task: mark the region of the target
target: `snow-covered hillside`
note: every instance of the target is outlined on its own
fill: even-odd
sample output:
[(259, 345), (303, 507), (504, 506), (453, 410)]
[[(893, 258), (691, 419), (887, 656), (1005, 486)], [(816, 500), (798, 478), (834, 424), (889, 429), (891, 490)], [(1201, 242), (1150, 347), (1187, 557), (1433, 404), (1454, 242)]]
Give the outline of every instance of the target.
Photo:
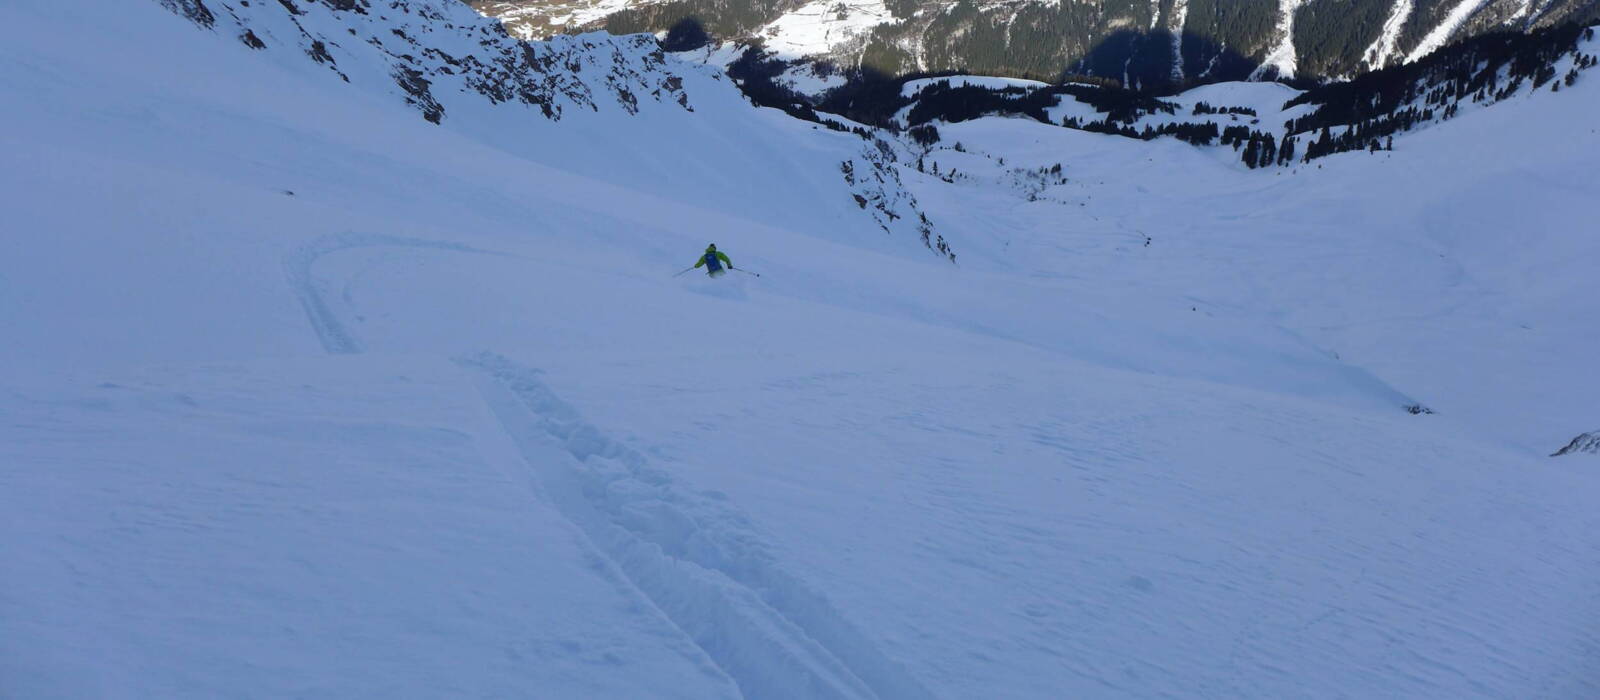
[(591, 23), (631, 5), (642, 4), (625, 0), (540, 0), (534, 3), (523, 0), (483, 0), (472, 4), (485, 14), (499, 19), (510, 34), (522, 39), (547, 39), (568, 30)]
[[(1251, 171), (1213, 151), (995, 118), (945, 125), (933, 147), (835, 131), (752, 106), (719, 71), (658, 54), (648, 38), (594, 34), (524, 47), (448, 0), (77, 2), (16, 0), (0, 5), (0, 188), (8, 217), (0, 255), (0, 411), (0, 696), (7, 697), (1323, 697), (1590, 697), (1600, 694), (1600, 474), (1592, 451), (1546, 457), (1596, 424), (1591, 351), (1600, 340), (1593, 217), (1600, 80), (1495, 105), (1413, 134), (1391, 154), (1336, 154), (1306, 167)], [(712, 241), (742, 270), (714, 280), (687, 269)], [(918, 240), (923, 219), (961, 254), (955, 266)]]
[(838, 66), (864, 66), (894, 75), (934, 71), (972, 71), (1053, 79), (1065, 73), (1117, 79), (1127, 86), (1162, 89), (1220, 81), (1296, 78), (1323, 79), (1345, 77), (1418, 59), (1451, 42), (1494, 33), (1528, 32), (1600, 19), (1600, 4), (1585, 0), (1230, 0), (1225, 4), (1193, 4), (1186, 0), (1099, 0), (1095, 2), (1057, 2), (1041, 0), (914, 0), (895, 2), (865, 0), (463, 0), (489, 15), (499, 17), (517, 36), (540, 37), (585, 29), (666, 32), (688, 21), (720, 41), (761, 42), (778, 58), (806, 57)]
[(825, 55), (848, 44), (862, 40), (873, 27), (893, 20), (892, 14), (883, 0), (812, 0), (788, 12), (759, 30), (756, 36), (764, 41), (766, 47), (780, 57), (793, 58)]
[(966, 86), (976, 86), (995, 89), (1016, 88), (1028, 89), (1042, 87), (1047, 84), (1037, 81), (998, 77), (957, 75), (951, 76), (909, 80), (902, 87), (901, 94), (906, 97), (913, 97), (931, 85)]
[[(1172, 137), (1199, 147), (1228, 148), (1248, 168), (1293, 167), (1338, 153), (1391, 151), (1395, 135), (1428, 128), (1509, 100), (1536, 100), (1574, 85), (1599, 63), (1596, 27), (1571, 26), (1525, 35), (1508, 34), (1476, 38), (1443, 49), (1416, 63), (1375, 71), (1350, 81), (1327, 84), (1303, 91), (1278, 83), (1234, 82), (1205, 85), (1165, 98), (1109, 86), (1072, 82), (1057, 84), (963, 75), (893, 81), (873, 89), (849, 85), (821, 101), (869, 122), (915, 129), (910, 135), (924, 147), (937, 140), (936, 125), (994, 116), (1019, 116), (1052, 125), (1143, 140)], [(768, 64), (758, 71), (745, 58), (728, 70), (739, 77), (744, 90), (766, 104), (785, 107), (791, 93), (778, 80), (796, 67), (786, 63)], [(807, 115), (787, 105), (792, 114)]]

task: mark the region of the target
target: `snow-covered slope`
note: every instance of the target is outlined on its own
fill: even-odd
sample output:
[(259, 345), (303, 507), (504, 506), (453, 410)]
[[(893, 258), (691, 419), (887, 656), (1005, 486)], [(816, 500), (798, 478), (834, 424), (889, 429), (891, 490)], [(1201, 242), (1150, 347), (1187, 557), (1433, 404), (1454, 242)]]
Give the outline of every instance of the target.
[(909, 80), (902, 87), (902, 95), (906, 97), (914, 97), (924, 89), (931, 85), (968, 86), (977, 86), (996, 89), (1014, 88), (1013, 87), (1026, 89), (1044, 87), (1046, 83), (1035, 81), (1009, 78), (981, 76), (956, 75), (940, 77)]
[[(1140, 288), (1167, 279), (1174, 298), (1188, 298), (1197, 287), (1215, 291), (1239, 284), (1220, 305), (1235, 312), (1261, 303), (1248, 317), (1274, 317), (1296, 334), (1348, 362), (1360, 344), (1364, 367), (1402, 363), (1437, 388), (1410, 396), (1463, 420), (1471, 412), (1481, 437), (1493, 433), (1530, 451), (1560, 446), (1583, 426), (1571, 422), (1589, 410), (1597, 386), (1585, 380), (1587, 357), (1569, 350), (1595, 342), (1596, 324), (1569, 321), (1598, 311), (1586, 291), (1591, 277), (1578, 261), (1598, 253), (1587, 199), (1598, 194), (1584, 164), (1600, 141), (1589, 121), (1596, 81), (1588, 80), (1575, 98), (1543, 91), (1466, 113), (1455, 121), (1396, 138), (1395, 152), (1341, 154), (1255, 176), (1237, 163), (1231, 148), (1197, 148), (1170, 141), (1142, 142), (1054, 127), (1024, 119), (994, 118), (938, 126), (943, 138), (921, 160), (925, 174), (908, 180), (942, 230), (971, 249), (963, 264), (976, 267), (985, 233), (1004, 242), (1005, 257), (1034, 266), (1032, 275), (1054, 275), (1092, 263), (1048, 232), (1061, 230), (1063, 218), (1094, 232), (1083, 245), (1145, 248), (1140, 256), (1171, 256), (1176, 266), (1190, 269), (1196, 257), (1226, 256), (1208, 269), (1235, 282), (1194, 280), (1189, 272), (1157, 272), (1147, 259), (1128, 271)], [(1225, 84), (1201, 88), (1174, 99), (1186, 107), (1200, 101), (1258, 107), (1264, 129), (1301, 111), (1271, 112), (1278, 84)], [(1249, 280), (1234, 235), (1296, 248), (1311, 268), (1287, 267), (1273, 246), (1261, 251), (1261, 279)], [(1072, 293), (1125, 296), (1101, 273), (1085, 278), (1087, 288)], [(926, 176), (955, 170), (962, 198), (934, 195), (950, 189)], [(1466, 403), (1445, 407), (1437, 391), (1457, 392)], [(1391, 385), (1417, 387), (1416, 380), (1394, 378)], [(1060, 163), (1059, 175), (1035, 175)], [(1350, 267), (1330, 266), (1330, 259), (1348, 259)], [(1201, 115), (1226, 122), (1233, 115)], [(1291, 298), (1302, 291), (1320, 298)], [(1509, 391), (1524, 398), (1502, 401)]]
[[(1278, 83), (1232, 82), (1203, 85), (1163, 99), (1117, 88), (1077, 82), (1052, 85), (1027, 81), (961, 75), (890, 82), (893, 93), (881, 88), (863, 100), (860, 87), (846, 87), (824, 102), (867, 120), (889, 122), (901, 128), (918, 127), (912, 136), (924, 146), (936, 140), (935, 125), (1003, 115), (1029, 118), (1042, 123), (1136, 139), (1175, 138), (1196, 146), (1226, 149), (1248, 168), (1293, 166), (1343, 152), (1393, 150), (1395, 135), (1426, 128), (1511, 100), (1537, 100), (1578, 83), (1600, 60), (1595, 54), (1596, 27), (1571, 26), (1524, 35), (1508, 34), (1476, 38), (1434, 53), (1418, 62), (1372, 72), (1350, 81), (1327, 84), (1303, 91)], [(756, 72), (740, 68), (747, 91)], [(758, 86), (756, 94), (779, 92), (778, 86)]]
[(813, 0), (783, 15), (758, 31), (756, 36), (764, 41), (765, 46), (779, 57), (790, 58), (824, 55), (862, 38), (874, 27), (892, 20), (892, 15), (883, 0)]
[[(444, 2), (249, 4), (209, 0), (210, 30), (150, 2), (64, 3), (18, 0), (0, 6), (0, 179), (9, 225), (0, 242), (0, 444), (0, 697), (430, 696), (707, 697), (1591, 696), (1600, 693), (1595, 616), (1599, 472), (1546, 454), (1594, 424), (1589, 358), (1596, 337), (1592, 225), (1595, 82), (1488, 108), (1415, 135), (1385, 158), (1341, 154), (1299, 171), (1252, 171), (1175, 141), (1137, 142), (1005, 118), (949, 125), (937, 158), (953, 183), (908, 167), (913, 146), (863, 139), (751, 107), (717, 71), (654, 55), (647, 42), (591, 34), (517, 52)], [(754, 275), (676, 277), (712, 241)], [(472, 82), (567, 86), (548, 102), (492, 98)], [(917, 241), (918, 210), (960, 251), (958, 268)], [(416, 70), (443, 111), (435, 125), (412, 89)], [(1062, 162), (1063, 184), (1026, 174)], [(506, 70), (469, 66), (508, 49)]]
[[(1128, 125), (1136, 129), (1182, 123), (1193, 124), (1216, 123), (1220, 129), (1239, 126), (1281, 137), (1287, 133), (1286, 122), (1313, 111), (1310, 105), (1284, 106), (1289, 101), (1302, 93), (1298, 90), (1276, 82), (1229, 82), (1201, 86), (1161, 100), (1177, 106), (1173, 113), (1155, 112), (1141, 115)], [(1068, 96), (1063, 96), (1059, 104), (1048, 113), (1058, 123), (1062, 117), (1074, 116), (1085, 122), (1106, 119), (1106, 114)], [(1219, 113), (1198, 113), (1196, 107), (1203, 104), (1218, 109)], [(1225, 111), (1232, 107), (1249, 111), (1232, 113)]]

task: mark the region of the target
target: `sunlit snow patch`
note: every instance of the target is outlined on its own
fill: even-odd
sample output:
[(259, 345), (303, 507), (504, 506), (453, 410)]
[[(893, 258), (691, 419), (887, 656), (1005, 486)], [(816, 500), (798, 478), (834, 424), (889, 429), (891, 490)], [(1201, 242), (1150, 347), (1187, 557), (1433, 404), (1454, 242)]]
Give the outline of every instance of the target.
[(764, 38), (766, 47), (780, 57), (802, 57), (826, 53), (865, 33), (873, 27), (892, 20), (892, 15), (882, 0), (816, 0), (786, 14), (761, 29), (758, 35)]
[(1487, 0), (1464, 0), (1452, 9), (1443, 22), (1426, 35), (1414, 50), (1406, 58), (1406, 62), (1413, 62), (1431, 53), (1444, 45), (1469, 18), (1484, 6)]
[(946, 84), (952, 87), (966, 87), (973, 86), (994, 89), (1002, 89), (1016, 87), (1030, 89), (1048, 87), (1048, 83), (1032, 80), (1001, 77), (957, 75), (913, 80), (906, 82), (902, 87), (902, 97), (914, 97), (930, 86), (937, 84)]
[(1275, 71), (1278, 77), (1293, 77), (1297, 69), (1297, 51), (1294, 42), (1294, 21), (1296, 13), (1304, 3), (1304, 0), (1281, 0), (1279, 6), (1279, 19), (1276, 31), (1280, 40), (1257, 69), (1250, 76), (1252, 80), (1262, 79), (1268, 76), (1268, 71)]

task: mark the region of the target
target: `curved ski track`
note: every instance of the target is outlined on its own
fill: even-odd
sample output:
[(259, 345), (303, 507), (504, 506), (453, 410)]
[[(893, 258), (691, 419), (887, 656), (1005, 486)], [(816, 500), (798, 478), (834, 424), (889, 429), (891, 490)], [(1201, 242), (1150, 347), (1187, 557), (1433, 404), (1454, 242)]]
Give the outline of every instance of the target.
[[(668, 473), (652, 467), (644, 455), (608, 437), (538, 378), (541, 373), (488, 350), (453, 360), (476, 374), (477, 388), (543, 488), (543, 494), (646, 599), (707, 654), (748, 698), (933, 698), (933, 694), (899, 664), (885, 655), (823, 596), (781, 565), (752, 524), (718, 493), (697, 492), (680, 485)], [(364, 347), (332, 310), (312, 272), (316, 261), (329, 253), (361, 247), (388, 246), (495, 255), (500, 254), (454, 243), (374, 234), (345, 234), (322, 237), (286, 256), (283, 263), (288, 281), (301, 301), (313, 331), (329, 354), (360, 354)]]

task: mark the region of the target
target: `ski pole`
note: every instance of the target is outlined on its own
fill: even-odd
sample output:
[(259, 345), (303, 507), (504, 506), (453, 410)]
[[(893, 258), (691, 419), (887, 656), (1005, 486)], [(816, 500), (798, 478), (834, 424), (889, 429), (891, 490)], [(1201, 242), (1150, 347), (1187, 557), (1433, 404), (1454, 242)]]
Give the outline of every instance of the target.
[(683, 270), (679, 272), (674, 274), (673, 277), (681, 276), (683, 274), (694, 269), (694, 267), (690, 267)]
[(758, 277), (758, 278), (762, 276), (757, 273), (753, 272), (740, 268), (731, 268), (731, 269)]

